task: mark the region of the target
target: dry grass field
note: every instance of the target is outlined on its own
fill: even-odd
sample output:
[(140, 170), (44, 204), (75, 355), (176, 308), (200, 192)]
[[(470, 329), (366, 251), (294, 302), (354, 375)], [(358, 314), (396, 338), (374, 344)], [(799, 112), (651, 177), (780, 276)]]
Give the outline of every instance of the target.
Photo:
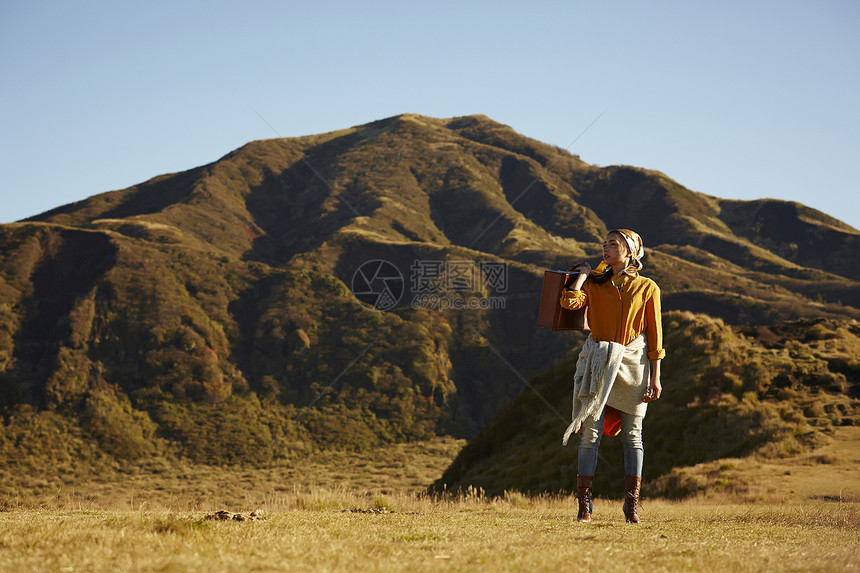
[(641, 526), (624, 524), (618, 503), (597, 503), (597, 520), (589, 526), (575, 522), (576, 508), (569, 500), (529, 499), (514, 495), (498, 500), (467, 499), (442, 502), (399, 496), (371, 499), (335, 492), (314, 492), (304, 495), (273, 498), (260, 520), (209, 520), (204, 512), (157, 510), (28, 510), (0, 513), (0, 571), (429, 571), (434, 570), (541, 571), (576, 570), (584, 566), (608, 570), (651, 571), (679, 570), (738, 571), (841, 571), (857, 569), (860, 517), (857, 504), (719, 505), (649, 503)]
[[(556, 496), (529, 497), (513, 492), (499, 498), (488, 498), (477, 492), (443, 499), (424, 497), (417, 493), (439, 473), (461, 444), (450, 440), (384, 448), (365, 458), (329, 453), (308, 461), (302, 468), (237, 469), (174, 467), (47, 493), (6, 492), (0, 513), (0, 572), (41, 571), (340, 571), (570, 571), (583, 567), (631, 571), (850, 571), (860, 569), (860, 455), (857, 428), (843, 428), (823, 449), (785, 460), (734, 460), (721, 462), (722, 479), (738, 480), (744, 487), (682, 502), (643, 500), (641, 526), (625, 525), (618, 500), (598, 498), (593, 524), (577, 524), (575, 500)], [(716, 468), (705, 465), (689, 470), (711, 475)]]

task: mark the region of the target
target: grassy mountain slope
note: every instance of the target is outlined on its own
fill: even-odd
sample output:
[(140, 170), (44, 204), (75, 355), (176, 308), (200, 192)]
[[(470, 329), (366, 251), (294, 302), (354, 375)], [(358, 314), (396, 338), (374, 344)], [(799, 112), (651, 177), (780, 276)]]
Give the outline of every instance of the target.
[[(406, 114), (323, 135), (252, 142), (210, 164), (97, 196), (0, 228), (0, 411), (8, 455), (83, 456), (123, 460), (170, 454), (209, 462), (264, 461), (325, 448), (356, 449), (438, 435), (473, 437), (524, 388), (523, 380), (544, 372), (582, 342), (581, 333), (554, 333), (534, 327), (542, 270), (597, 256), (605, 231), (619, 225), (640, 230), (648, 248), (646, 272), (664, 288), (664, 308), (703, 312), (736, 325), (767, 325), (794, 319), (860, 319), (860, 287), (852, 264), (832, 264), (832, 257), (855, 260), (858, 232), (805, 206), (782, 212), (779, 228), (793, 229), (790, 242), (774, 230), (771, 213), (785, 204), (776, 201), (728, 202), (687, 190), (661, 173), (630, 167), (596, 168), (558, 148), (532, 140), (481, 115), (446, 120)], [(468, 288), (451, 287), (438, 293), (461, 302), (501, 299), (505, 308), (439, 309), (413, 307), (415, 262), (503, 263), (506, 283), (490, 284), (478, 277)], [(375, 259), (391, 262), (403, 276), (406, 293), (395, 308), (381, 313), (357, 301), (350, 290), (360, 265)], [(44, 427), (69, 438), (48, 448), (32, 437)]]
[[(834, 427), (860, 425), (860, 328), (857, 323), (833, 320), (798, 321), (775, 329), (762, 327), (732, 328), (720, 320), (685, 312), (665, 313), (666, 347), (671, 350), (663, 364), (664, 397), (649, 406), (644, 428), (646, 453), (643, 482), (648, 495), (683, 497), (732, 484), (720, 482), (719, 472), (707, 481), (680, 469), (720, 459), (757, 455), (767, 458), (790, 456), (825, 442)], [(576, 481), (576, 436), (563, 448), (560, 440), (570, 418), (571, 383), (576, 360), (574, 356), (532, 381), (535, 391), (522, 393), (469, 443), (432, 489), (438, 491), (475, 487), (494, 494), (509, 490), (530, 491), (571, 491)], [(622, 449), (619, 438), (603, 438), (596, 477), (597, 493), (615, 496), (623, 489)]]

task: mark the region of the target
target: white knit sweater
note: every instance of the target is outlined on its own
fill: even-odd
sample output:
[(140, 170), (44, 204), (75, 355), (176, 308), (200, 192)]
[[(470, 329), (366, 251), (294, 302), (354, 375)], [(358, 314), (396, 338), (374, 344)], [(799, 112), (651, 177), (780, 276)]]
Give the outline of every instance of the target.
[(574, 377), (572, 420), (563, 437), (563, 445), (566, 445), (571, 434), (578, 431), (586, 418), (592, 417), (595, 421), (599, 419), (605, 406), (609, 405), (623, 412), (644, 417), (648, 405), (642, 401), (650, 376), (650, 362), (647, 356), (647, 341), (644, 333), (625, 346), (615, 342), (596, 342), (591, 335), (586, 340), (577, 362)]

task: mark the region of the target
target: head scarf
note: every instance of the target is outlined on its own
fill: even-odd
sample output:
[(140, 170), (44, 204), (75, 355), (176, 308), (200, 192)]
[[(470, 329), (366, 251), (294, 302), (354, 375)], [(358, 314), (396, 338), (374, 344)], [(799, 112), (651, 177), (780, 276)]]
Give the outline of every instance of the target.
[(641, 237), (634, 231), (627, 229), (616, 229), (610, 232), (618, 234), (625, 239), (626, 245), (631, 258), (630, 262), (623, 272), (639, 272), (644, 266), (641, 260), (644, 256), (645, 252)]

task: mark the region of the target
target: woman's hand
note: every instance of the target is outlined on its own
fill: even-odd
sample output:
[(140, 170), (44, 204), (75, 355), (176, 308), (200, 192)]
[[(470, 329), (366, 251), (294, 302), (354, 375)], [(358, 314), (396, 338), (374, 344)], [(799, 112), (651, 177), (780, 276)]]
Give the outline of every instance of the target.
[(581, 273), (586, 275), (590, 273), (592, 269), (591, 265), (587, 261), (582, 261), (575, 264), (568, 269), (570, 271), (578, 271), (580, 275)]
[(647, 403), (659, 399), (662, 393), (662, 387), (658, 379), (655, 383), (649, 383), (648, 387), (642, 401)]
[(567, 290), (576, 291), (581, 290), (582, 287), (591, 270), (589, 263), (583, 261), (575, 264), (568, 269), (568, 271), (578, 271), (578, 275), (569, 275), (566, 279), (568, 282)]
[(660, 398), (662, 394), (662, 385), (660, 381), (660, 360), (653, 360), (652, 363), (651, 374), (647, 388), (641, 402), (651, 402)]

